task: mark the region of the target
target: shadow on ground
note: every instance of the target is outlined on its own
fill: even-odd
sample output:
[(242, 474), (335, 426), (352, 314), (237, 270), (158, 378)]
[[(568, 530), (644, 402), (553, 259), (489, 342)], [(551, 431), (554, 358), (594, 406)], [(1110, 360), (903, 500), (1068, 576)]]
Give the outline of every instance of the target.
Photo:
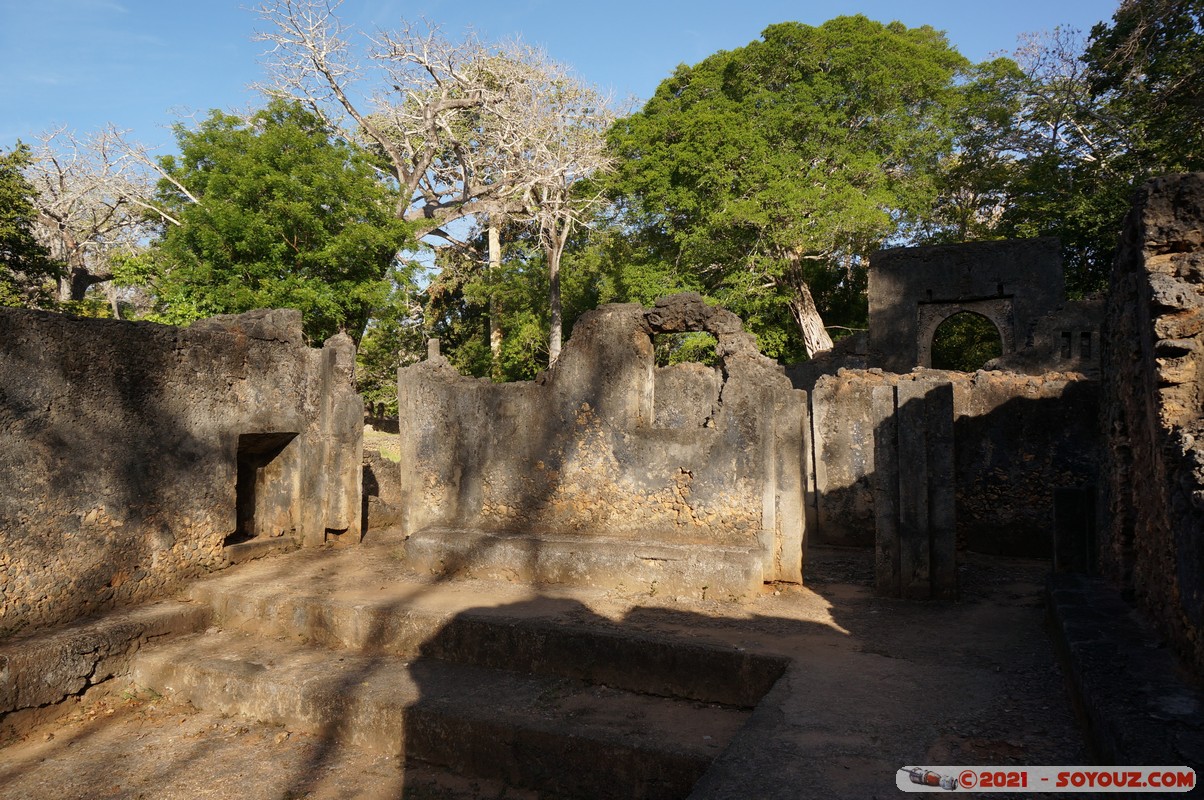
[[(192, 708), (118, 680), (106, 697), (84, 699), (55, 725), (39, 727), (5, 748), (0, 759), (0, 797), (470, 798), (686, 796), (705, 798), (789, 797), (866, 798), (896, 796), (895, 771), (910, 764), (1077, 764), (1089, 763), (1044, 629), (1041, 590), (1047, 563), (975, 556), (961, 566), (962, 601), (945, 605), (874, 598), (871, 554), (859, 550), (817, 549), (809, 556), (807, 587), (768, 587), (763, 597), (737, 604), (406, 575), (396, 542), (386, 539), (359, 549), (297, 553), (245, 565), (225, 576), (241, 600), (261, 604), (270, 619), (300, 614), (287, 598), (308, 598), (307, 646), (340, 636), (336, 613), (319, 614), (327, 602), (346, 608), (371, 606), (356, 634), (359, 651), (335, 650), (306, 691), (345, 710), (306, 731), (296, 724)], [(405, 765), (399, 750), (355, 744), (351, 722), (391, 680), (414, 691), (394, 725), (397, 741), (428, 758)], [(417, 608), (438, 622), (407, 647), (396, 615)], [(269, 643), (287, 636), (259, 623), (242, 625), (244, 634)], [(601, 731), (602, 746), (581, 744), (581, 726)], [(256, 666), (266, 671), (281, 667), (262, 657)], [(438, 666), (456, 664), (454, 681)]]

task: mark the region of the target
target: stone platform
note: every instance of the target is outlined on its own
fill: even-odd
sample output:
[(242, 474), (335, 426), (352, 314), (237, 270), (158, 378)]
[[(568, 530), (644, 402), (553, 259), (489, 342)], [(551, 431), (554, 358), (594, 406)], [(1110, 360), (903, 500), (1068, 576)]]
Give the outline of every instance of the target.
[(468, 577), (519, 582), (537, 586), (571, 586), (613, 588), (619, 593), (655, 596), (659, 593), (696, 599), (740, 600), (756, 596), (763, 588), (763, 572), (760, 548), (687, 541), (642, 541), (603, 535), (521, 534), (429, 528), (410, 535), (405, 542), (406, 564), (420, 574), (447, 579)]
[(303, 550), (240, 565), (195, 585), (172, 607), (191, 622), (131, 649), (127, 667), (93, 692), (112, 687), (102, 707), (91, 698), (62, 707), (68, 719), (26, 728), (0, 751), (0, 798), (37, 797), (532, 797), (862, 798), (895, 796), (895, 775), (903, 765), (1084, 763), (1085, 751), (1044, 630), (1041, 584), (1047, 565), (1025, 561), (972, 559), (962, 567), (963, 601), (953, 606), (875, 598), (872, 552), (835, 550), (810, 552), (807, 588), (767, 588), (758, 596), (736, 603), (680, 596), (475, 579), (438, 580), (406, 563), (403, 540), (380, 535), (355, 548)]

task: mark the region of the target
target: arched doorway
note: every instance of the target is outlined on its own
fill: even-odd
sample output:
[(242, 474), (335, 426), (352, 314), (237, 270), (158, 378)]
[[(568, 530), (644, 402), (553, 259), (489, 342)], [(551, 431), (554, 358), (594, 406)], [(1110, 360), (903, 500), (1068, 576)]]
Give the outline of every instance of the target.
[(962, 311), (946, 317), (935, 329), (930, 345), (931, 367), (937, 369), (971, 372), (982, 368), (989, 361), (1004, 354), (1004, 344), (1002, 334), (994, 322), (984, 315), (969, 311)]

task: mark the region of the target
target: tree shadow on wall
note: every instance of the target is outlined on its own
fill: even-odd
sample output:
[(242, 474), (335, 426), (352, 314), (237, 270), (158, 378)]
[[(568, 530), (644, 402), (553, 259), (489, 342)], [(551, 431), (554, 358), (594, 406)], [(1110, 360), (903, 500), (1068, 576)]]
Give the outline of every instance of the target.
[[(6, 313), (0, 321), (0, 340), (3, 344), (5, 469), (0, 511), (8, 554), (17, 562), (60, 564), (55, 580), (66, 583), (66, 591), (46, 590), (53, 601), (54, 621), (90, 613), (130, 597), (132, 589), (150, 576), (157, 554), (176, 546), (181, 521), (208, 487), (189, 485), (197, 467), (215, 458), (215, 442), (201, 440), (187, 425), (180, 410), (194, 397), (177, 343), (178, 332), (172, 328), (63, 317), (43, 312)], [(13, 616), (43, 622), (49, 609), (28, 607), (34, 598), (25, 598)]]

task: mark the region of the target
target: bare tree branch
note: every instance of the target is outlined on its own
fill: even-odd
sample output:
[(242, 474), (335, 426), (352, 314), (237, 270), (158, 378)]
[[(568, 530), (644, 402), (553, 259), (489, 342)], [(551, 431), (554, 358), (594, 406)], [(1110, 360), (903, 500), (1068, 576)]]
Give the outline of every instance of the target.
[(36, 190), (34, 201), (39, 215), (33, 232), (55, 259), (66, 265), (66, 273), (60, 280), (59, 301), (81, 300), (88, 287), (112, 279), (110, 260), (114, 253), (139, 249), (153, 230), (153, 224), (140, 209), (152, 208), (153, 181), (138, 153), (127, 145), (123, 132), (110, 127), (83, 138), (61, 126), (40, 135), (32, 151), (33, 159), (25, 174)]
[(267, 94), (301, 99), (339, 132), (378, 151), (399, 191), (396, 216), (415, 223), (419, 237), (452, 221), (494, 208), (523, 208), (534, 184), (531, 113), (538, 111), (535, 94), (565, 84), (566, 71), (538, 49), (516, 41), (486, 44), (471, 34), (453, 42), (431, 23), (401, 21), (397, 29), (358, 35), (336, 16), (342, 0), (268, 0), (257, 11), (267, 26), (256, 38), (269, 44)]

